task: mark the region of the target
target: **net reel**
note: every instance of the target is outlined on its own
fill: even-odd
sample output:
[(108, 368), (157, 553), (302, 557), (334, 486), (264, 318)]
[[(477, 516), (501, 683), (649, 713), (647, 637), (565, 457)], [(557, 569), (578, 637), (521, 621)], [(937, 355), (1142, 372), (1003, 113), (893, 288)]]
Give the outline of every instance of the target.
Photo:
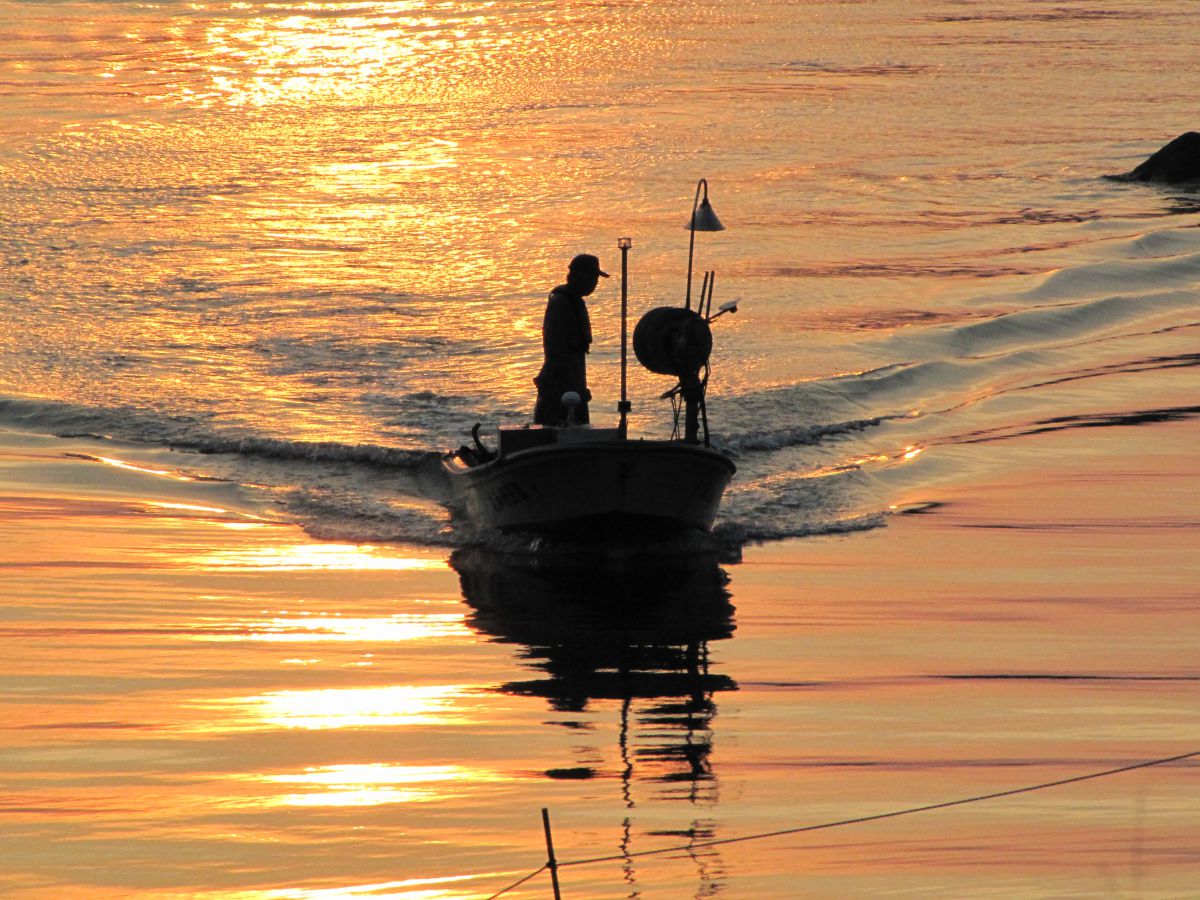
[(642, 316), (633, 331), (633, 346), (635, 355), (642, 366), (652, 372), (677, 378), (678, 384), (661, 396), (672, 400), (675, 416), (674, 437), (678, 437), (680, 406), (682, 402), (684, 417), (684, 441), (697, 443), (703, 426), (704, 444), (709, 445), (705, 397), (709, 373), (709, 361), (713, 347), (711, 322), (726, 312), (736, 312), (736, 303), (728, 303), (721, 306), (716, 315), (707, 317), (692, 309), (676, 307), (656, 307)]

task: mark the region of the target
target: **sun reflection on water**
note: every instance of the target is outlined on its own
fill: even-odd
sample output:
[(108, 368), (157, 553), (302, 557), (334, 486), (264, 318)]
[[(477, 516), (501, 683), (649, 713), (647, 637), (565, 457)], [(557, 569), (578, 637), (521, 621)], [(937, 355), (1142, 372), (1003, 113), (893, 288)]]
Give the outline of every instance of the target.
[(203, 702), (201, 706), (220, 709), (223, 713), (218, 722), (201, 725), (201, 730), (217, 732), (278, 728), (316, 730), (425, 726), (475, 723), (472, 706), (486, 699), (481, 688), (471, 685), (392, 685), (380, 687), (277, 691), (254, 696)]
[(843, 474), (843, 473), (872, 466), (876, 466), (901, 464), (913, 460), (925, 452), (925, 448), (911, 445), (889, 453), (875, 453), (850, 458), (831, 465), (821, 466), (807, 473), (802, 477), (809, 478), (821, 478)]
[[(219, 98), (230, 105), (263, 106), (283, 102), (326, 100), (347, 101), (362, 100), (400, 82), (461, 81), (450, 68), (505, 39), (473, 36), (472, 30), (487, 22), (483, 17), (463, 17), (447, 4), (435, 11), (427, 2), (392, 1), (349, 4), (307, 3), (267, 7), (265, 15), (233, 16), (208, 26), (195, 55), (203, 59), (211, 87), (193, 97), (207, 103)], [(238, 11), (255, 12), (248, 4), (238, 4)]]
[(261, 621), (247, 623), (235, 633), (197, 631), (193, 639), (203, 641), (232, 641), (251, 640), (284, 643), (351, 642), (392, 643), (421, 640), (470, 637), (472, 633), (465, 625), (466, 615), (461, 613), (401, 614), (385, 617), (347, 617), (324, 615), (297, 617), (279, 616)]
[(207, 900), (464, 900), (480, 896), (480, 892), (476, 890), (469, 891), (448, 887), (440, 887), (494, 878), (512, 873), (505, 872), (409, 879), (330, 888), (288, 888), (220, 893), (206, 893)]
[(135, 472), (171, 478), (178, 481), (188, 482), (196, 480), (180, 472), (171, 470), (137, 465), (117, 458), (102, 456), (98, 456), (94, 458), (99, 462), (112, 467)]
[(438, 800), (444, 798), (450, 785), (496, 783), (507, 779), (500, 773), (454, 765), (411, 766), (407, 765), (375, 763), (308, 767), (303, 772), (247, 776), (253, 781), (270, 785), (291, 785), (301, 792), (280, 795), (272, 799), (273, 805), (302, 806), (357, 807)]
[(430, 571), (448, 568), (446, 562), (440, 559), (403, 556), (373, 545), (330, 544), (300, 544), (259, 547), (233, 547), (215, 550), (193, 558), (192, 563), (202, 568), (224, 568), (281, 571), (327, 570), (346, 571)]
[[(223, 508), (196, 504), (146, 500), (143, 504), (148, 508), (157, 510), (211, 513), (221, 515), (229, 515), (229, 511)], [(257, 527), (261, 523), (235, 523), (244, 527)], [(232, 523), (221, 523), (227, 525)]]

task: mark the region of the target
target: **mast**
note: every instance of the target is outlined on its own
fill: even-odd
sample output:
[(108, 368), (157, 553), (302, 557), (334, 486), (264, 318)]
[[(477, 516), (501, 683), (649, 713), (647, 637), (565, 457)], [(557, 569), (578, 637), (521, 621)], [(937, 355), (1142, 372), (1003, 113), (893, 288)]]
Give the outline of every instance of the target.
[(621, 253), (621, 374), (620, 381), (621, 395), (618, 407), (619, 417), (619, 434), (622, 439), (626, 438), (628, 426), (627, 419), (631, 406), (627, 396), (627, 371), (628, 363), (627, 356), (628, 334), (628, 252), (632, 245), (632, 238), (621, 237), (617, 243)]

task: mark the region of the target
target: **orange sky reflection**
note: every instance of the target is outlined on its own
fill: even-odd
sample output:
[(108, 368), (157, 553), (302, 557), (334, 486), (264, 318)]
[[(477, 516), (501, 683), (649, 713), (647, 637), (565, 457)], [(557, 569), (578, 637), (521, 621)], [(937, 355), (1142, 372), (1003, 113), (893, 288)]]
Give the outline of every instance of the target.
[(199, 726), (200, 730), (219, 732), (280, 728), (314, 730), (426, 726), (475, 723), (470, 700), (481, 688), (471, 685), (394, 685), (379, 687), (271, 692), (255, 696), (205, 702), (203, 706), (220, 708), (223, 712), (217, 723), (206, 723)]
[(118, 459), (110, 457), (96, 456), (96, 460), (112, 467), (141, 473), (167, 477), (180, 481), (193, 481), (193, 478), (173, 470), (151, 468), (137, 465)]
[[(324, 2), (296, 5), (297, 13), (289, 16), (268, 15), (239, 20), (234, 18), (213, 24), (205, 31), (203, 48), (195, 52), (206, 66), (212, 93), (233, 105), (262, 106), (289, 100), (337, 97), (347, 100), (371, 95), (398, 73), (418, 79), (456, 55), (444, 52), (452, 48), (460, 49), (471, 40), (457, 22), (410, 15), (425, 8), (424, 2), (374, 2), (349, 6)], [(202, 94), (196, 99), (211, 100), (213, 95)]]
[(412, 879), (342, 887), (309, 889), (293, 888), (244, 893), (217, 898), (217, 900), (462, 900), (481, 896), (478, 890), (470, 891), (441, 887), (513, 874), (507, 872), (483, 874)]
[(393, 551), (371, 545), (330, 544), (301, 544), (260, 547), (231, 547), (213, 551), (191, 558), (191, 562), (200, 568), (265, 570), (276, 571), (332, 570), (345, 571), (430, 571), (448, 568), (443, 559), (413, 557), (398, 555)]
[(385, 617), (347, 617), (326, 615), (297, 617), (279, 616), (261, 621), (248, 623), (235, 634), (197, 632), (193, 639), (204, 641), (228, 641), (251, 640), (285, 643), (336, 642), (355, 642), (388, 643), (445, 638), (470, 637), (472, 633), (465, 625), (465, 613), (442, 613), (438, 614), (403, 614)]
[(453, 765), (416, 766), (377, 763), (310, 767), (301, 772), (250, 776), (253, 781), (266, 784), (295, 786), (296, 793), (283, 794), (273, 798), (273, 805), (300, 806), (357, 807), (438, 800), (444, 797), (449, 787), (455, 784), (478, 784), (504, 781), (506, 777), (499, 773)]

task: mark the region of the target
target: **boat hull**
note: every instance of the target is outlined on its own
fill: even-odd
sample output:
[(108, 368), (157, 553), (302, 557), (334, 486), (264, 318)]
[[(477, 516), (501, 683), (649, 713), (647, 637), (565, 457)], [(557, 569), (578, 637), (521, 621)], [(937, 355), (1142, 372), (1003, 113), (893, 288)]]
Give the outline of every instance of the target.
[(451, 481), (456, 507), (478, 527), (506, 531), (570, 532), (628, 535), (693, 529), (703, 531), (711, 530), (724, 491), (736, 470), (730, 459), (707, 447), (672, 441), (633, 441), (620, 439), (573, 444), (555, 444), (523, 450), (480, 465), (470, 466), (453, 454), (443, 461)]

